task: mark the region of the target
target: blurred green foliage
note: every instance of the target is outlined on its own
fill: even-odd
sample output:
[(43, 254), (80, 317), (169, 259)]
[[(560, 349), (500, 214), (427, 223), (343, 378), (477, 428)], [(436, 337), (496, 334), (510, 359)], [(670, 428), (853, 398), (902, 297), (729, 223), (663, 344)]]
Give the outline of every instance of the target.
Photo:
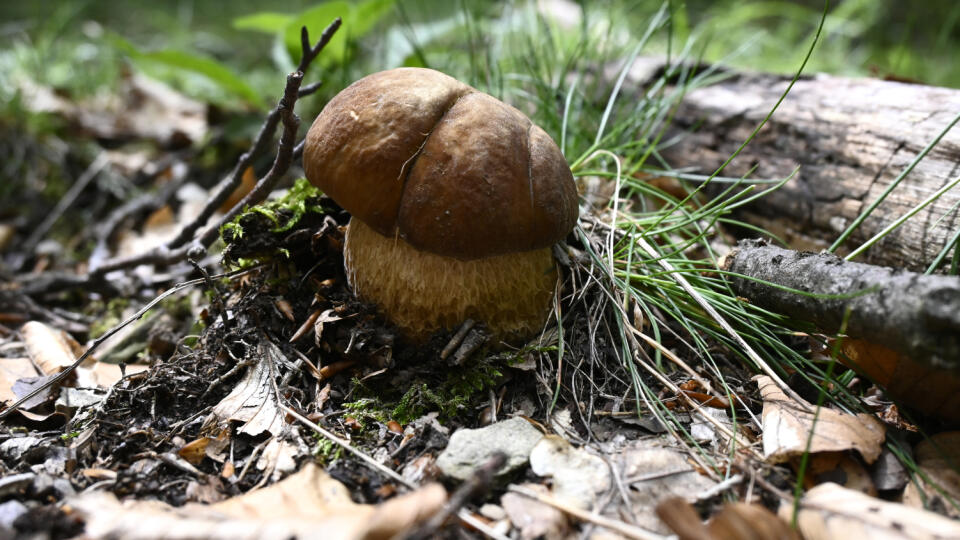
[[(553, 0), (496, 2), (479, 0), (332, 0), (328, 2), (240, 0), (228, 4), (190, 0), (113, 2), (89, 1), (0, 2), (0, 99), (0, 115), (10, 118), (26, 85), (50, 87), (60, 95), (82, 97), (111, 89), (128, 64), (197, 98), (230, 109), (261, 110), (273, 103), (283, 85), (282, 74), (292, 69), (299, 59), (300, 25), (307, 25), (314, 41), (334, 16), (341, 16), (345, 23), (306, 79), (324, 78), (327, 97), (366, 72), (402, 65), (424, 65), (444, 69), (498, 95), (513, 91), (504, 79), (530, 76), (529, 68), (542, 70), (534, 75), (544, 77), (569, 72), (569, 65), (549, 64), (584, 59), (609, 58), (618, 45), (636, 40), (665, 1), (669, 19), (669, 31), (656, 34), (643, 53), (673, 53), (693, 37), (704, 60), (725, 62), (749, 69), (787, 73), (797, 68), (824, 6), (819, 0), (612, 0), (584, 2)], [(909, 4), (893, 0), (839, 0), (832, 3), (824, 35), (807, 70), (852, 75), (892, 76), (960, 88), (960, 66), (952, 60), (960, 39), (960, 2), (935, 0)], [(528, 37), (536, 32), (549, 39), (538, 42)], [(535, 62), (524, 56), (537, 47)], [(568, 20), (583, 10), (580, 21)], [(540, 4), (539, 14), (530, 6)]]
[[(824, 36), (810, 62), (808, 72), (825, 72), (844, 75), (901, 78), (939, 86), (960, 87), (960, 65), (953, 60), (960, 41), (960, 3), (953, 0), (926, 0), (919, 2), (905, 2), (897, 0), (831, 0), (829, 15), (825, 23)], [(673, 1), (679, 35), (701, 33), (704, 37), (704, 56), (712, 61), (728, 58), (735, 65), (758, 71), (790, 73), (799, 65), (824, 7), (823, 0), (734, 1), (687, 0), (683, 2)]]

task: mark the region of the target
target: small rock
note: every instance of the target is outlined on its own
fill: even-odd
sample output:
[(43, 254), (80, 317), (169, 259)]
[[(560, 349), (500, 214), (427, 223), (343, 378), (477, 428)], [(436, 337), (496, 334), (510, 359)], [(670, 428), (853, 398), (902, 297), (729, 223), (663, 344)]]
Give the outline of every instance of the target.
[(27, 512), (28, 508), (24, 504), (17, 500), (11, 500), (0, 504), (0, 528), (12, 529), (14, 521), (20, 516)]
[(480, 514), (485, 517), (494, 521), (498, 521), (506, 518), (506, 514), (503, 508), (494, 504), (488, 503), (481, 506), (479, 510)]
[(540, 476), (552, 476), (552, 491), (555, 497), (584, 510), (591, 510), (595, 506), (598, 494), (605, 492), (611, 485), (609, 468), (603, 459), (582, 449), (574, 448), (567, 440), (555, 435), (548, 435), (543, 437), (530, 454), (530, 462), (533, 472)]
[(46, 474), (38, 474), (34, 477), (32, 488), (38, 497), (52, 497), (58, 500), (77, 494), (71, 483), (67, 479)]
[(0, 478), (0, 497), (17, 496), (24, 490), (33, 483), (37, 475), (33, 473), (23, 473), (19, 474), (10, 475)]
[(526, 465), (531, 451), (543, 436), (531, 423), (519, 416), (478, 429), (460, 429), (451, 436), (447, 447), (438, 458), (436, 464), (444, 475), (455, 480), (463, 481), (471, 477), (475, 470), (499, 452), (506, 454), (507, 458), (505, 465), (497, 472), (497, 478), (501, 479)]
[(876, 462), (872, 465), (871, 470), (873, 481), (878, 491), (895, 490), (903, 489), (909, 483), (910, 478), (905, 467), (898, 457), (890, 449), (885, 448)]

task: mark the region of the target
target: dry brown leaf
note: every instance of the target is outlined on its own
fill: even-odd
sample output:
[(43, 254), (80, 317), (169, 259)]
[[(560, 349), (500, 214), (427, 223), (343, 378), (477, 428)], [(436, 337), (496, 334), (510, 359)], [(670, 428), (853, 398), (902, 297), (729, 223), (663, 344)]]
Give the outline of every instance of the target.
[(100, 468), (87, 468), (80, 471), (80, 474), (87, 478), (94, 480), (102, 480), (107, 479), (112, 480), (116, 479), (117, 475), (116, 471)]
[(82, 382), (86, 381), (90, 382), (94, 385), (105, 387), (110, 387), (122, 378), (124, 374), (128, 375), (149, 370), (149, 366), (140, 364), (127, 364), (122, 373), (118, 364), (103, 362), (97, 362), (88, 368), (78, 368), (78, 380)]
[(0, 253), (2, 253), (10, 244), (12, 240), (15, 236), (15, 231), (14, 227), (8, 224), (0, 224)]
[(805, 487), (810, 488), (816, 485), (828, 482), (832, 482), (847, 488), (856, 490), (872, 496), (876, 496), (876, 490), (872, 477), (860, 462), (846, 452), (823, 452), (811, 455), (804, 480)]
[(222, 213), (226, 213), (244, 198), (255, 186), (257, 182), (257, 177), (253, 167), (247, 167), (242, 174), (241, 182), (218, 209)]
[(655, 508), (656, 514), (670, 530), (676, 534), (680, 540), (712, 540), (710, 534), (695, 508), (682, 497), (671, 497), (658, 503)]
[(800, 540), (800, 535), (783, 520), (762, 506), (737, 502), (724, 505), (721, 511), (709, 521), (708, 528), (713, 538), (717, 540)]
[(93, 539), (116, 538), (139, 540), (200, 538), (213, 539), (329, 539), (385, 539), (401, 533), (426, 519), (440, 509), (446, 501), (446, 491), (438, 484), (429, 485), (376, 506), (353, 503), (346, 488), (313, 463), (306, 465), (297, 473), (274, 485), (211, 505), (191, 503), (178, 508), (154, 501), (118, 501), (113, 494), (98, 491), (81, 495), (68, 500), (68, 506), (86, 520), (85, 537)]
[(858, 372), (867, 376), (885, 389), (887, 394), (904, 404), (928, 414), (934, 414), (952, 422), (960, 422), (960, 376), (954, 371), (946, 369), (938, 369), (915, 361), (908, 357), (883, 346), (861, 340), (848, 338), (843, 340), (842, 345), (844, 363)]
[(638, 440), (629, 447), (623, 449), (620, 454), (611, 456), (620, 471), (621, 480), (627, 489), (633, 512), (633, 525), (666, 535), (669, 531), (655, 514), (654, 510), (659, 502), (670, 497), (679, 497), (689, 500), (694, 500), (715, 486), (716, 482), (698, 472), (685, 453), (671, 444), (666, 438)]
[[(874, 462), (880, 454), (885, 436), (884, 425), (871, 415), (861, 414), (853, 415), (822, 407), (815, 419), (815, 406), (805, 402), (799, 403), (790, 398), (767, 376), (758, 376), (754, 378), (758, 385), (764, 401), (762, 416), (764, 453), (765, 458), (773, 462), (782, 462), (801, 455), (807, 450), (808, 440), (810, 453), (857, 450), (868, 464)], [(815, 431), (811, 439), (810, 432)]]
[(157, 247), (166, 243), (174, 238), (185, 224), (189, 223), (199, 215), (205, 206), (210, 196), (209, 192), (195, 184), (188, 183), (180, 187), (175, 196), (180, 202), (175, 216), (172, 210), (162, 208), (154, 213), (147, 221), (139, 231), (132, 229), (121, 229), (118, 233), (116, 241), (116, 256), (120, 257), (136, 255)]
[(314, 331), (315, 333), (314, 338), (315, 344), (319, 347), (322, 343), (321, 339), (324, 329), (324, 324), (338, 321), (343, 318), (336, 314), (336, 310), (332, 308), (324, 311), (314, 320)]
[(74, 339), (64, 332), (55, 329), (41, 322), (31, 321), (24, 324), (20, 331), (29, 356), (38, 367), (46, 374), (56, 374), (73, 364), (76, 359), (75, 348), (80, 348)]
[[(884, 501), (828, 482), (816, 487), (806, 493), (801, 502), (801, 507), (797, 517), (798, 528), (806, 540), (862, 539), (925, 539), (935, 540), (960, 538), (960, 523), (934, 513), (900, 504)], [(791, 520), (792, 508), (791, 504), (782, 504), (778, 514), (785, 520)]]
[(708, 524), (701, 523), (699, 516), (693, 506), (681, 498), (672, 498), (659, 503), (656, 508), (657, 515), (677, 534), (680, 540), (799, 540), (799, 534), (780, 518), (761, 506), (737, 502), (725, 504), (717, 514), (712, 517)]
[(299, 455), (303, 455), (306, 451), (301, 451), (297, 446), (279, 437), (275, 437), (270, 440), (257, 462), (256, 466), (258, 470), (266, 471), (270, 476), (272, 480), (276, 480), (293, 471), (296, 469), (296, 459)]
[(13, 387), (17, 380), (37, 377), (39, 374), (29, 358), (0, 358), (0, 401), (11, 403), (17, 399), (17, 395), (13, 391)]
[(915, 450), (915, 456), (919, 471), (924, 474), (915, 475), (917, 483), (908, 483), (903, 496), (903, 503), (918, 508), (928, 507), (937, 509), (952, 518), (960, 518), (960, 510), (955, 505), (955, 501), (960, 501), (960, 432), (955, 431), (936, 435), (919, 443)]
[(283, 416), (280, 411), (273, 385), (271, 374), (275, 360), (282, 357), (282, 353), (269, 339), (262, 339), (257, 348), (257, 358), (252, 366), (248, 368), (244, 377), (235, 387), (232, 392), (216, 405), (203, 428), (210, 429), (214, 423), (223, 428), (232, 421), (244, 423), (238, 431), (255, 437), (267, 431), (275, 436), (279, 434), (283, 425)]
[(109, 94), (100, 94), (93, 98), (76, 102), (56, 94), (52, 88), (41, 86), (28, 79), (17, 80), (17, 87), (28, 98), (23, 101), (32, 111), (58, 114), (70, 122), (99, 138), (116, 140), (141, 139), (154, 140), (165, 146), (170, 145), (182, 146), (200, 140), (209, 130), (206, 118), (206, 105), (177, 92), (167, 85), (134, 72), (124, 74), (117, 87), (117, 92)]
[(185, 460), (195, 466), (200, 464), (206, 455), (206, 449), (212, 439), (208, 437), (201, 437), (186, 444), (179, 449), (177, 454)]

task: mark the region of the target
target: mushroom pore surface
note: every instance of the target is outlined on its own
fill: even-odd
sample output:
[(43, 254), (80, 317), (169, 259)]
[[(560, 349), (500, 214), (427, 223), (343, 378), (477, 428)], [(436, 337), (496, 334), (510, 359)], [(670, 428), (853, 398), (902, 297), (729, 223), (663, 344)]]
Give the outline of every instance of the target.
[(330, 101), (308, 131), (303, 163), (308, 179), (353, 215), (345, 248), (347, 274), (359, 297), (379, 305), (400, 327), (417, 334), (458, 324), (466, 317), (481, 319), (498, 334), (519, 334), (541, 326), (546, 316), (557, 277), (549, 247), (566, 236), (577, 220), (577, 197), (572, 175), (558, 147), (546, 133), (515, 108), (437, 71), (418, 68), (400, 68), (370, 75), (347, 87)]

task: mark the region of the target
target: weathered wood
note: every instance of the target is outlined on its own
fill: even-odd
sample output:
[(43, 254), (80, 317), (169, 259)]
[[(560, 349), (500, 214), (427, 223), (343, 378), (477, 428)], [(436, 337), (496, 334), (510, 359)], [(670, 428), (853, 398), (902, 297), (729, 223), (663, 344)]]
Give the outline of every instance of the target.
[[(903, 169), (960, 113), (960, 90), (874, 80), (818, 76), (798, 81), (775, 114), (758, 135), (724, 171), (723, 176), (741, 176), (757, 165), (753, 178), (785, 178), (799, 165), (799, 173), (787, 184), (745, 210), (740, 217), (788, 235), (796, 248), (824, 248), (885, 190)], [(689, 92), (675, 116), (674, 129), (690, 132), (680, 143), (663, 152), (674, 167), (690, 167), (709, 175), (733, 153), (772, 108), (790, 81), (781, 77), (768, 75), (739, 75), (718, 84)], [(960, 226), (960, 189), (953, 189), (856, 260), (917, 270), (926, 268)], [(852, 250), (960, 174), (960, 126), (955, 127), (943, 139), (843, 245)]]

